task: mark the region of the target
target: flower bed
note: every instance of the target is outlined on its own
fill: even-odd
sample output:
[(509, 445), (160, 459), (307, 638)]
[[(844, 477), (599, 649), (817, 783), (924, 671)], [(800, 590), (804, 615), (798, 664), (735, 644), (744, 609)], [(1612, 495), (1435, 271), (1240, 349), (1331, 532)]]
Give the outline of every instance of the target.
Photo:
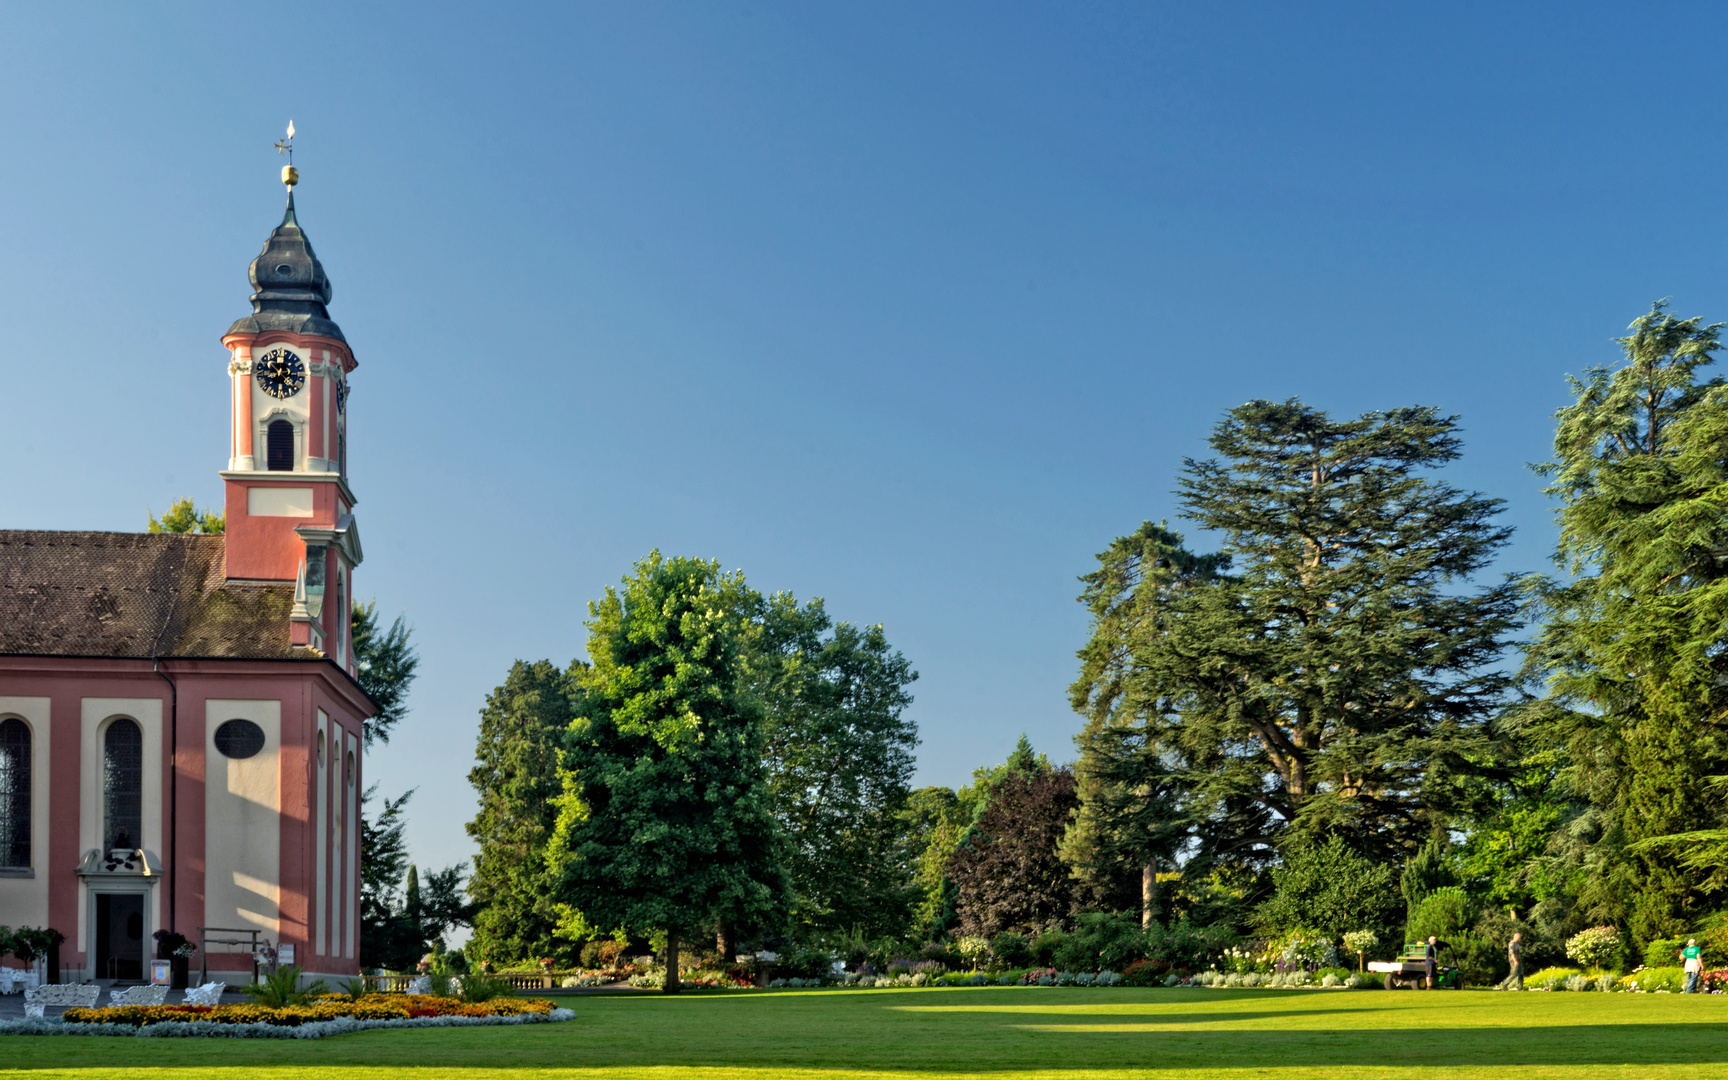
[(306, 1004), (274, 1008), (256, 1004), (209, 1006), (172, 1005), (66, 1009), (61, 1019), (68, 1025), (95, 1024), (142, 1027), (166, 1023), (253, 1024), (287, 1027), (344, 1019), (364, 1021), (406, 1020), (449, 1017), (472, 1019), (551, 1015), (554, 1005), (546, 1000), (501, 998), (481, 1003), (467, 1003), (458, 998), (395, 994), (366, 994), (358, 1000), (333, 994)]
[(571, 1021), (575, 1014), (569, 1009), (555, 1008), (548, 1013), (525, 1013), (507, 1016), (426, 1016), (411, 1018), (362, 1020), (347, 1016), (289, 1026), (263, 1022), (227, 1023), (204, 1020), (169, 1020), (138, 1026), (119, 1023), (67, 1023), (61, 1017), (0, 1021), (0, 1035), (115, 1037), (199, 1037), (312, 1039), (376, 1029), (508, 1025)]

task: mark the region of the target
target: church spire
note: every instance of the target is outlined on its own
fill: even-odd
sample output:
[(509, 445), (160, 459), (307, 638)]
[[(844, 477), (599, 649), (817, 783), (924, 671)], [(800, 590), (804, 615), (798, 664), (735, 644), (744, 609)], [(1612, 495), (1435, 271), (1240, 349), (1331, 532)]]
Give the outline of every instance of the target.
[[(334, 289), (297, 218), (294, 191), (300, 177), (292, 163), (282, 169), (282, 181), (289, 192), (282, 222), (273, 230), (260, 255), (251, 262), (247, 276), (254, 289), (250, 299), (254, 313), (237, 321), (228, 329), (229, 334), (283, 331), (347, 342), (340, 328), (329, 317), (328, 306)], [(292, 154), (292, 124), (289, 139), (276, 145), (278, 149)]]

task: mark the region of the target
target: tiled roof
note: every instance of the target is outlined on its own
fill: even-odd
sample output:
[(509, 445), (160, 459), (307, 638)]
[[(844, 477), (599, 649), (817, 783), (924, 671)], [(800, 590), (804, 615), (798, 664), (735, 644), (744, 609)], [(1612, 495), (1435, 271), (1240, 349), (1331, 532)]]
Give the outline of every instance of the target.
[(308, 658), (318, 654), (289, 644), (292, 585), (226, 583), (223, 536), (0, 529), (0, 654), (126, 657), (222, 657), (264, 659)]

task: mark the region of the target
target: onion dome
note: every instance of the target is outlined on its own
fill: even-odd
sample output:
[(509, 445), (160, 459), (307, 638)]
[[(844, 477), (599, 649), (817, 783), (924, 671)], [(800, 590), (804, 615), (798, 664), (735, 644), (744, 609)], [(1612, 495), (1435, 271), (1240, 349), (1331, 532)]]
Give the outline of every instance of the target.
[(233, 323), (227, 333), (258, 333), (277, 330), (347, 341), (338, 326), (328, 318), (327, 305), (332, 295), (332, 286), (297, 220), (291, 187), (283, 221), (270, 235), (261, 254), (250, 263), (249, 279), (256, 291), (250, 297), (254, 313)]

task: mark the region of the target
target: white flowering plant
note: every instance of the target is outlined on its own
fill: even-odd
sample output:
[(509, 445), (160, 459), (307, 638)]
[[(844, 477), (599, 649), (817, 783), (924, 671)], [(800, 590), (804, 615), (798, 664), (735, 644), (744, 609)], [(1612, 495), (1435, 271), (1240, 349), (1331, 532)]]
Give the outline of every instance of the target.
[(1329, 935), (1322, 931), (1309, 928), (1301, 928), (1289, 932), (1277, 945), (1277, 957), (1283, 964), (1307, 969), (1335, 965), (1337, 958), (1337, 951)]
[(1595, 968), (1604, 967), (1616, 958), (1621, 950), (1622, 940), (1618, 930), (1609, 924), (1586, 929), (1567, 940), (1565, 950), (1568, 957), (1582, 964)]

